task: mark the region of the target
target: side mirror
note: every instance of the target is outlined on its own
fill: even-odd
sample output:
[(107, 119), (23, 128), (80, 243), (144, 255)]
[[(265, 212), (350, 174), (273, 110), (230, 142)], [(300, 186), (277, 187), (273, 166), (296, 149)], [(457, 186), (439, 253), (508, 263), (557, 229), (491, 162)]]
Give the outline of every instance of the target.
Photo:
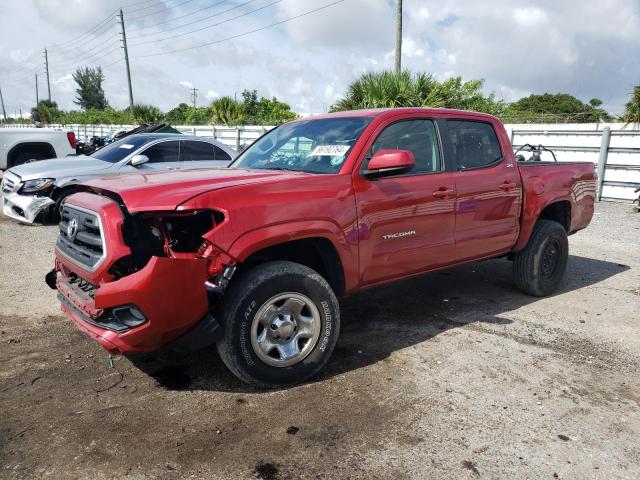
[(131, 166), (136, 167), (141, 165), (149, 161), (149, 159), (146, 155), (140, 154), (133, 156), (130, 162)]
[(519, 162), (525, 162), (525, 158), (523, 154), (517, 154), (516, 157), (516, 161)]
[(364, 172), (366, 176), (373, 176), (392, 175), (408, 171), (415, 166), (415, 159), (413, 153), (407, 150), (383, 149), (376, 152), (369, 161), (367, 168)]

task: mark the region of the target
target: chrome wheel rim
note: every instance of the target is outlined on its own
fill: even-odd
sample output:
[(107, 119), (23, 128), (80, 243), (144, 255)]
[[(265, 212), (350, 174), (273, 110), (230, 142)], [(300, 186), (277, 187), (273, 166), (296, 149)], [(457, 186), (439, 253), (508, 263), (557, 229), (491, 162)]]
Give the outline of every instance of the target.
[(321, 326), (320, 312), (311, 299), (303, 294), (291, 292), (287, 292), (271, 297), (257, 311), (253, 319), (251, 329), (251, 344), (254, 352), (265, 364), (275, 367), (286, 367), (294, 365), (300, 362), (310, 354), (319, 339)]

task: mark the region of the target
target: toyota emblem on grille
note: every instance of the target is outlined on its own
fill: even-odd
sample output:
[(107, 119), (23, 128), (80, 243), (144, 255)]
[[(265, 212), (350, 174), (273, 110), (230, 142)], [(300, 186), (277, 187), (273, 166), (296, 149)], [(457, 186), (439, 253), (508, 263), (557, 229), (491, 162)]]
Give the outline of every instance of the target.
[(78, 222), (77, 218), (74, 217), (69, 221), (66, 232), (69, 239), (74, 240), (76, 235), (78, 231)]

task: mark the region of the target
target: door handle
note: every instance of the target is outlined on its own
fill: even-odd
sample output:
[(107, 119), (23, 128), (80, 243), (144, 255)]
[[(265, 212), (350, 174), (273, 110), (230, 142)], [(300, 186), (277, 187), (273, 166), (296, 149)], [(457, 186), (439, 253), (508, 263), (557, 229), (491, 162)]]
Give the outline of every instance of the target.
[(446, 199), (455, 194), (455, 190), (444, 187), (440, 187), (440, 188), (434, 191), (433, 191), (432, 195), (436, 198), (441, 199)]
[(505, 182), (501, 184), (499, 188), (505, 191), (509, 191), (517, 187), (517, 184), (514, 182), (506, 182), (505, 180)]

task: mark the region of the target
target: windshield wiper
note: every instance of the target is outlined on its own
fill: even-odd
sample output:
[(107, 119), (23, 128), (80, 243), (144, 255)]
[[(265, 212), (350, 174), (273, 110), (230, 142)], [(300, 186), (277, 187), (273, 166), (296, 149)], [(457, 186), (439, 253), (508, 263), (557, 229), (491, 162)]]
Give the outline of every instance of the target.
[(289, 171), (300, 171), (295, 169), (286, 167), (268, 167), (264, 169), (267, 169), (272, 170)]

